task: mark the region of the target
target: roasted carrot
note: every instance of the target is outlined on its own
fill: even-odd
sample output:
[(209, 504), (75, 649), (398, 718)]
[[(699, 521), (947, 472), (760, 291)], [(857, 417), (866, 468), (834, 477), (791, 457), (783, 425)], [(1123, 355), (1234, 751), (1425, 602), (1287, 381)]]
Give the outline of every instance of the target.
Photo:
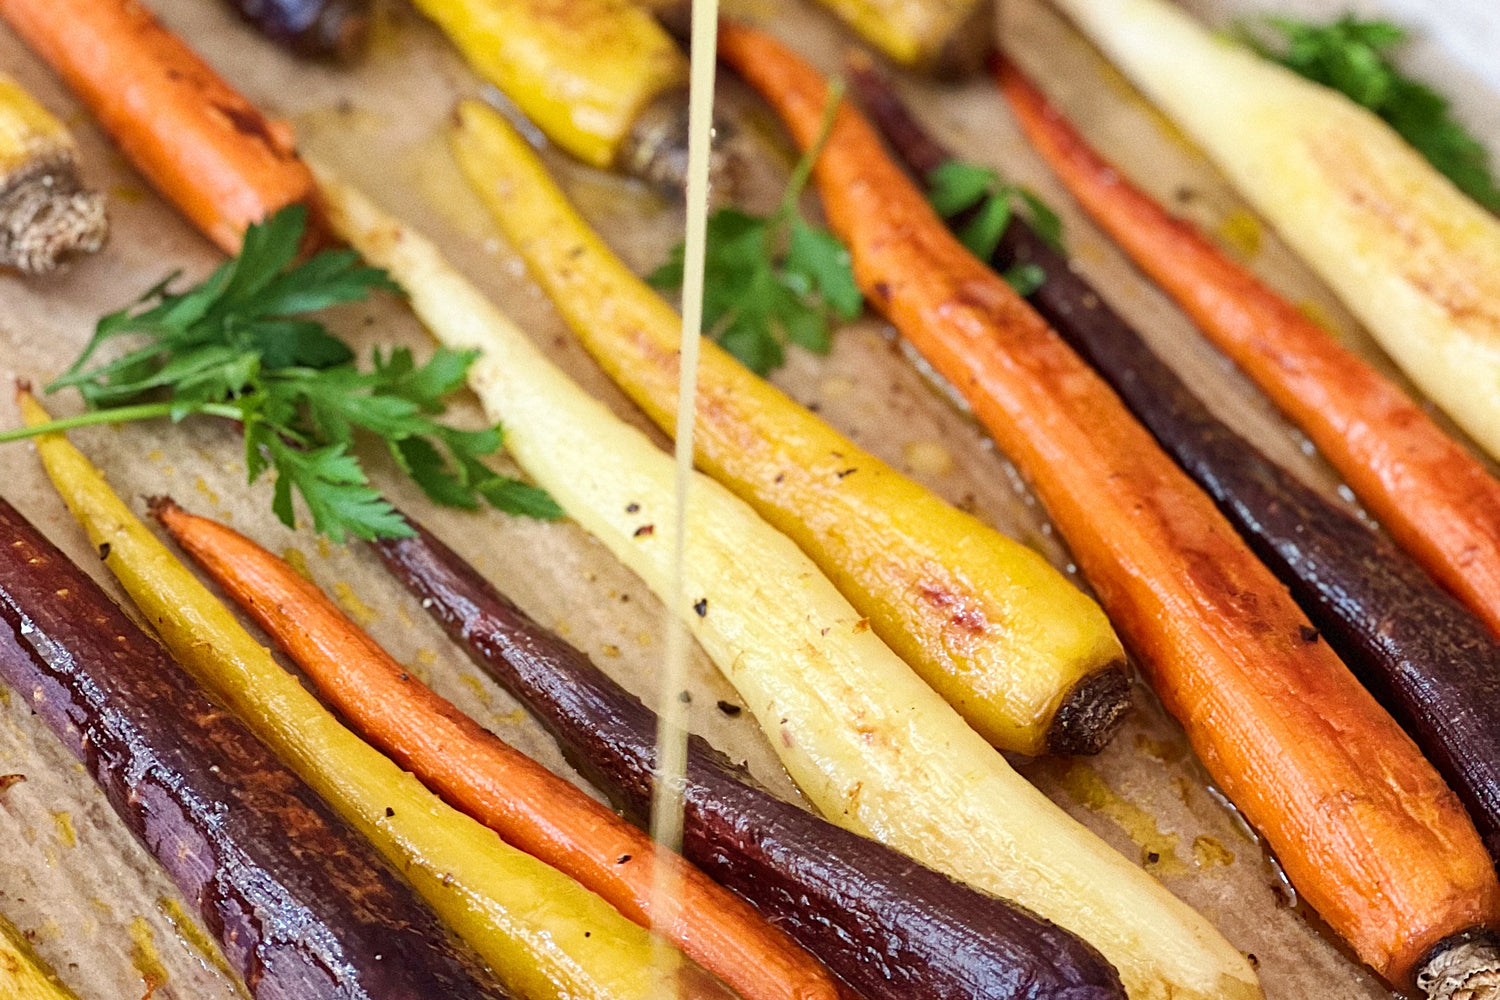
[(295, 154), (290, 126), (269, 120), (135, 0), (0, 0), (0, 16), (60, 75), (139, 171), (194, 224), (229, 254), (238, 251), (245, 227), (287, 204), (310, 200), (313, 179)]
[[(831, 226), (850, 248), (858, 281), (875, 304), (973, 407), (976, 415), (1026, 474), (1169, 710), (1180, 720), (1213, 778), (1266, 838), (1304, 897), (1365, 961), (1392, 981), (1408, 985), (1452, 937), (1500, 920), (1500, 883), (1477, 832), (1454, 796), (1413, 744), (1328, 648), (1274, 577), (1247, 549), (1209, 499), (1172, 463), (1112, 392), (1012, 290), (950, 234), (856, 110), (841, 108), (814, 173)], [(721, 53), (770, 102), (804, 147), (814, 139), (828, 88), (817, 72), (766, 34), (732, 25), (721, 30)]]
[(1466, 448), (1452, 439), (1400, 388), (1218, 248), (1188, 222), (1174, 218), (1098, 154), (1011, 63), (997, 63), (997, 80), (1030, 142), (1092, 218), (1124, 248), (1139, 268), (1168, 293), (1211, 340), (1234, 360), (1312, 440), (1378, 520), (1434, 576), (1500, 634), (1500, 484)]
[(665, 859), (676, 867), (681, 893), (669, 926), (656, 928), (747, 1000), (837, 1000), (838, 984), (819, 963), (737, 897), (675, 854), (658, 850), (648, 836), (576, 788), (499, 739), (412, 676), (315, 586), (282, 560), (227, 526), (187, 512), (170, 500), (160, 500), (151, 509), (179, 546), (288, 653), (322, 694), (357, 731), (454, 806), (498, 832), (507, 842), (575, 878), (643, 927), (653, 924), (655, 859)]

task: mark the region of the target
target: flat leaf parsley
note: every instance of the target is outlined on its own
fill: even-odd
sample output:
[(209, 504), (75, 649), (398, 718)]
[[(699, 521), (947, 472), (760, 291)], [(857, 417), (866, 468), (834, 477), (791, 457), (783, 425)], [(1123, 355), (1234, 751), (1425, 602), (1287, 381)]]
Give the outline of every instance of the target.
[[(540, 489), (496, 474), (480, 461), (503, 445), (500, 427), (467, 432), (437, 422), (446, 395), (460, 387), (476, 353), (439, 349), (421, 366), (405, 348), (373, 353), (373, 371), (358, 371), (351, 348), (305, 314), (330, 306), (363, 300), (372, 289), (400, 290), (382, 271), (362, 265), (354, 251), (325, 251), (298, 265), (293, 262), (307, 222), (304, 208), (295, 205), (248, 229), (240, 255), (224, 264), (199, 285), (179, 293), (169, 292), (175, 274), (151, 289), (133, 305), (103, 318), (79, 359), (46, 390), (76, 387), (91, 412), (0, 435), (0, 442), (91, 424), (204, 414), (236, 420), (243, 426), (248, 479), (252, 483), (269, 468), (277, 473), (272, 507), (283, 524), (294, 525), (293, 492), (302, 496), (317, 531), (341, 543), (350, 534), (363, 539), (410, 536), (413, 530), (372, 486), (352, 447), (361, 433), (383, 441), (397, 463), (435, 503), (473, 509), (484, 499), (501, 510), (542, 518), (562, 517), (562, 510)], [(85, 368), (103, 343), (128, 334), (142, 341), (112, 361)]]
[[(1005, 181), (996, 170), (957, 160), (948, 160), (927, 173), (928, 200), (939, 215), (949, 220), (964, 219), (956, 234), (962, 243), (982, 261), (989, 261), (1013, 217), (1021, 214), (1038, 236), (1062, 253), (1062, 225), (1058, 216), (1031, 190)], [(1021, 263), (1006, 269), (1001, 275), (1022, 296), (1030, 295), (1046, 280), (1043, 270), (1035, 264)]]
[[(848, 251), (832, 235), (805, 222), (798, 208), (798, 201), (829, 132), (842, 90), (834, 85), (818, 139), (796, 164), (776, 211), (769, 216), (755, 216), (733, 208), (719, 209), (707, 221), (703, 332), (762, 377), (785, 362), (784, 343), (791, 342), (816, 353), (827, 353), (831, 346), (830, 317), (852, 321), (862, 310), (863, 297), (853, 277)], [(683, 279), (683, 245), (678, 243), (664, 263), (646, 278), (652, 286), (665, 290), (680, 289)]]

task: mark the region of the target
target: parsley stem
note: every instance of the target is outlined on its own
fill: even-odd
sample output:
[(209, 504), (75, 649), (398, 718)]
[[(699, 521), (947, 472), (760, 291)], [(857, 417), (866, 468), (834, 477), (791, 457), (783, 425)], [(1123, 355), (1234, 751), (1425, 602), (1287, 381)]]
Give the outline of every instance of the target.
[(812, 169), (828, 140), (844, 95), (845, 83), (841, 77), (836, 77), (828, 83), (825, 103), (817, 137), (795, 165), (776, 215), (781, 218), (789, 218), (795, 212), (797, 203), (810, 177)]
[[(0, 444), (30, 438), (42, 434), (66, 431), (75, 428), (103, 424), (123, 423), (172, 416), (174, 406), (170, 401), (93, 410), (29, 427), (21, 427), (0, 433)], [(187, 411), (192, 414), (203, 413), (237, 420), (244, 419), (243, 411), (238, 407), (225, 404), (203, 403)]]

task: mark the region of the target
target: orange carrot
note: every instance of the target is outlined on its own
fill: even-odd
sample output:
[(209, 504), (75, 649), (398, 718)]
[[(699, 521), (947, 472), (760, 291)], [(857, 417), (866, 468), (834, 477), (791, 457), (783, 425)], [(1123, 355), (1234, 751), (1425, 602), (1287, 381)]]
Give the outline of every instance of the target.
[(1190, 224), (1173, 217), (1098, 155), (1012, 64), (997, 64), (999, 84), (1030, 142), (1092, 218), (1124, 248), (1140, 269), (1172, 296), (1209, 338), (1235, 361), (1312, 440), (1386, 529), (1438, 580), (1500, 635), (1500, 484), (1476, 458), (1446, 434), (1396, 385), (1211, 243)]
[[(1210, 500), (1181, 473), (1111, 391), (1014, 292), (952, 237), (858, 112), (842, 106), (814, 172), (830, 224), (850, 248), (857, 279), (875, 305), (966, 399), (1000, 446), (1026, 473), (1110, 614), (1216, 781), (1267, 839), (1300, 892), (1373, 969), (1404, 985), (1447, 937), (1500, 921), (1500, 884), (1479, 837), (1458, 802), (1414, 745), (1321, 641), (1286, 592), (1237, 537)], [(803, 147), (815, 140), (827, 86), (817, 72), (766, 34), (727, 26), (719, 38), (722, 56), (772, 104)]]
[(290, 565), (221, 523), (187, 513), (170, 500), (158, 500), (151, 510), (176, 541), (288, 654), (351, 727), (455, 807), (495, 830), (508, 843), (559, 869), (610, 902), (630, 920), (647, 927), (652, 921), (655, 860), (664, 859), (676, 867), (682, 888), (672, 924), (658, 931), (748, 1000), (839, 1000), (841, 989), (831, 973), (744, 902), (677, 855), (657, 849), (649, 837), (568, 783), (488, 732), (415, 678)]
[(135, 0), (0, 0), (0, 16), (58, 72), (140, 172), (205, 234), (229, 254), (238, 252), (244, 228), (290, 203), (310, 201), (314, 186), (311, 174), (295, 154), (289, 125), (270, 121)]

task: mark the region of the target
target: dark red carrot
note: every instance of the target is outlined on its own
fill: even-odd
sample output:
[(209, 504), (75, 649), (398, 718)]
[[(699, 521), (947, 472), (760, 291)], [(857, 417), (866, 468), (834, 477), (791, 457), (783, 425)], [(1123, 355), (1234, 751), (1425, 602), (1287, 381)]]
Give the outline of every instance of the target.
[[(649, 837), (570, 784), (493, 735), (413, 677), (313, 584), (284, 561), (225, 525), (186, 512), (170, 500), (158, 500), (151, 509), (179, 546), (283, 647), (323, 695), (361, 736), (384, 751), (450, 803), (496, 831), (506, 842), (563, 871), (602, 896), (634, 922), (656, 929), (747, 1000), (837, 1000), (839, 987), (827, 971), (742, 901), (669, 852), (659, 851)], [(677, 865), (678, 900), (671, 923), (660, 922), (655, 893), (655, 858)]]
[(1028, 139), (1094, 220), (1125, 249), (1137, 266), (1164, 289), (1216, 345), (1226, 352), (1309, 437), (1389, 533), (1443, 584), (1500, 634), (1500, 484), (1473, 455), (1442, 431), (1403, 390), (1206, 239), (1191, 225), (1170, 215), (1092, 150), (1011, 63), (998, 63), (997, 79)]
[[(1484, 845), (1458, 801), (1412, 742), (1324, 643), (1308, 641), (1311, 623), (1215, 508), (1129, 414), (1119, 399), (1010, 288), (951, 235), (857, 111), (843, 106), (813, 172), (831, 227), (849, 247), (857, 279), (873, 303), (971, 404), (975, 414), (1030, 480), (1116, 625), (1216, 781), (1270, 844), (1304, 897), (1375, 970), (1405, 985), (1451, 936), (1500, 922), (1500, 885)], [(778, 112), (803, 147), (816, 140), (828, 89), (819, 73), (763, 32), (728, 25), (720, 31), (721, 54)], [(1351, 801), (1359, 807), (1330, 809), (1328, 804)]]
[[(1463, 800), (1494, 858), (1500, 859), (1500, 716), (1488, 709), (1500, 702), (1500, 644), (1479, 619), (1443, 590), (1390, 540), (1323, 498), (1220, 422), (1064, 258), (1020, 220), (1012, 220), (991, 260), (998, 272), (1022, 262), (1039, 266), (1047, 278), (1027, 299), (1108, 381), (1172, 456), (1213, 498), (1266, 564), (1283, 580), (1335, 650), (1400, 722)], [(914, 175), (921, 176), (952, 157), (925, 132), (867, 63), (852, 70), (853, 85), (884, 136)]]
[(146, 636), (90, 579), (7, 503), (0, 499), (0, 679), (18, 691), (94, 776), (119, 816), (167, 872), (222, 945), (224, 955), (256, 997), (273, 1000), (500, 1000), (506, 995), (456, 950), (436, 918), (363, 838), (350, 830), (232, 715), (213, 704), (156, 642)]
[[(1090, 945), (1015, 905), (971, 889), (873, 841), (851, 833), (771, 795), (700, 738), (691, 737), (686, 778), (684, 854), (717, 881), (737, 892), (870, 1000), (1121, 1000), (1125, 995), (1114, 970)], [(412, 520), (416, 538), (377, 542), (374, 547), (384, 562), (478, 665), (534, 713), (559, 741), (573, 764), (635, 822), (645, 824), (651, 809), (657, 716), (562, 639), (538, 626), (441, 542)]]

